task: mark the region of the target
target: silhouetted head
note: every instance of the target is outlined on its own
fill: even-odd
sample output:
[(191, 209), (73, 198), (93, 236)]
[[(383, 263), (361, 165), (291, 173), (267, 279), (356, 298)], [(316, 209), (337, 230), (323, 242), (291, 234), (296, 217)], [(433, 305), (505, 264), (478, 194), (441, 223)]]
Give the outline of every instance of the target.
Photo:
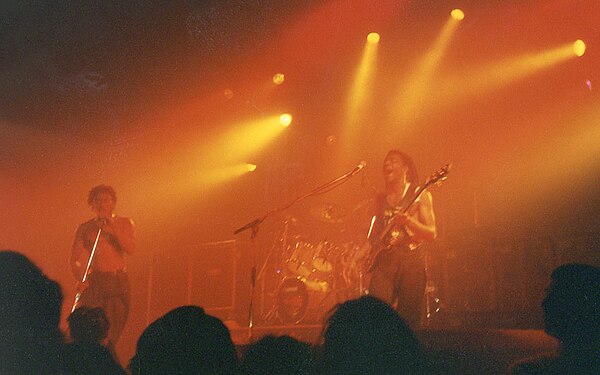
[(265, 336), (258, 341), (250, 345), (244, 354), (240, 369), (240, 374), (266, 374), (295, 374), (299, 375), (312, 373), (312, 351), (310, 345), (299, 341), (289, 336)]
[(237, 353), (228, 329), (220, 319), (206, 314), (202, 308), (197, 306), (185, 306), (174, 309), (149, 325), (138, 340), (135, 355), (131, 360), (129, 366), (133, 375), (146, 374), (229, 374), (234, 373), (237, 366)]
[(99, 307), (92, 307), (82, 306), (77, 308), (71, 313), (67, 319), (70, 333), (72, 340), (77, 342), (100, 343), (108, 336), (109, 324), (108, 319), (103, 309)]
[(0, 254), (0, 310), (0, 319), (3, 331), (7, 325), (17, 328), (32, 329), (43, 331), (55, 330), (59, 325), (63, 295), (59, 284), (49, 278), (31, 261), (26, 256), (11, 250), (2, 250)]
[(25, 374), (34, 373), (38, 375), (57, 372), (62, 365), (59, 353), (64, 343), (62, 334), (59, 329), (59, 325), (63, 295), (59, 284), (49, 278), (32, 262), (25, 256), (17, 252), (3, 249), (0, 253), (0, 374)]
[(600, 339), (600, 269), (591, 265), (577, 264), (565, 264), (554, 270), (551, 276), (551, 281), (542, 305), (544, 314), (545, 331), (567, 345), (576, 344), (590, 345), (594, 341), (597, 346)]
[(322, 360), (321, 367), (322, 373), (333, 374), (348, 373), (373, 374), (396, 373), (421, 373), (425, 371), (425, 362), (422, 348), (415, 335), (392, 307), (377, 298), (365, 296), (358, 299), (347, 301), (338, 306), (328, 320), (323, 335)]

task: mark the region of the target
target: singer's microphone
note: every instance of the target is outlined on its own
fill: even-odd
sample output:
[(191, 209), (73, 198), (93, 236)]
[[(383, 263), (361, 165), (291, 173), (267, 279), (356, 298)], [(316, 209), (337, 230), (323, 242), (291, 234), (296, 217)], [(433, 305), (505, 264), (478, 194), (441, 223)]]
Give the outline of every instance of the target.
[(361, 161), (357, 167), (351, 172), (351, 175), (354, 175), (358, 173), (366, 166), (367, 162), (365, 161)]

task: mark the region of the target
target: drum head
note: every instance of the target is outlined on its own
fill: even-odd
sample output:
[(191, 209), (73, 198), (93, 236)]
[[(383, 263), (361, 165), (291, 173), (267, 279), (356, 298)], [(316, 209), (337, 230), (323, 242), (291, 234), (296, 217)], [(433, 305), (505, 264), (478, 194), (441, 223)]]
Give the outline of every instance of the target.
[(302, 321), (306, 314), (308, 305), (308, 294), (306, 286), (303, 282), (295, 278), (288, 278), (283, 281), (279, 288), (277, 296), (278, 315), (283, 323), (292, 324), (296, 324)]

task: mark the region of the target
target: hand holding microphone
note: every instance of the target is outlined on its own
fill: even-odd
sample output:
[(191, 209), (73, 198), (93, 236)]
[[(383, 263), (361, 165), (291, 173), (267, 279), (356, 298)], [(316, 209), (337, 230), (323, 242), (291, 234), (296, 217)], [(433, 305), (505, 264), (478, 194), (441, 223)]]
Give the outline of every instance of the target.
[(102, 230), (107, 232), (111, 232), (112, 225), (114, 221), (113, 217), (98, 216), (96, 219), (97, 226), (102, 229)]

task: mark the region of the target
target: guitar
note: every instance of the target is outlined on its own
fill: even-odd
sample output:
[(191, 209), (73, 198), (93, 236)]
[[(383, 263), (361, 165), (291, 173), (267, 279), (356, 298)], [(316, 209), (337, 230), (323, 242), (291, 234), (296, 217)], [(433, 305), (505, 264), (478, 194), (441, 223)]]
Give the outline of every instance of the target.
[[(426, 181), (426, 182), (418, 187), (415, 194), (410, 200), (404, 209), (394, 215), (394, 217), (390, 218), (387, 224), (378, 236), (377, 240), (377, 244), (365, 261), (365, 269), (369, 272), (371, 271), (376, 259), (381, 252), (391, 249), (393, 245), (391, 242), (395, 237), (391, 234), (395, 231), (402, 230), (406, 231), (398, 226), (395, 222), (395, 217), (406, 214), (419, 199), (422, 194), (433, 184), (439, 185), (446, 179), (450, 169), (450, 164), (448, 164), (431, 174)], [(415, 243), (409, 240), (404, 243), (410, 246), (411, 250), (416, 249), (421, 243)]]

